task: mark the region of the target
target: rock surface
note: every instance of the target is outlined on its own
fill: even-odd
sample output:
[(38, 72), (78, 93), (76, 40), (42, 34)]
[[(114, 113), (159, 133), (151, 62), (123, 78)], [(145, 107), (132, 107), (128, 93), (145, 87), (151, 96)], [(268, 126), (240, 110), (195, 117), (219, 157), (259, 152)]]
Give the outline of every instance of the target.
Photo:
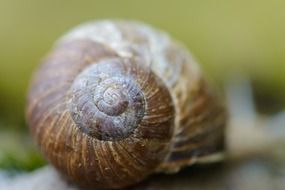
[(78, 190), (78, 189), (67, 184), (58, 174), (52, 167), (48, 166), (43, 168), (42, 168), (35, 171), (31, 173), (20, 174), (12, 177), (9, 177), (9, 175), (3, 171), (1, 172), (0, 170), (0, 190), (54, 190)]

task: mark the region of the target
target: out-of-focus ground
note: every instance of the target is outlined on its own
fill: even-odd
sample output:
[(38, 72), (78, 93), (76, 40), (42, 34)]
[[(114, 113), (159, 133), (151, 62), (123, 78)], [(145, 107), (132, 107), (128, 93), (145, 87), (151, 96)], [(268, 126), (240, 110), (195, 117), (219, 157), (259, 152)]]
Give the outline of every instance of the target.
[[(133, 190), (213, 190), (273, 190), (283, 190), (285, 187), (285, 170), (279, 170), (279, 173), (271, 169), (279, 166), (275, 165), (271, 165), (267, 162), (263, 160), (256, 160), (252, 159), (245, 162), (211, 166), (204, 167), (190, 168), (174, 175), (156, 175), (136, 186), (128, 189)], [(15, 178), (7, 178), (9, 177), (0, 178), (0, 188), (4, 190), (51, 190), (49, 189), (58, 190), (84, 190), (66, 183), (53, 168), (49, 167), (38, 169), (38, 170), (32, 173), (19, 175)]]

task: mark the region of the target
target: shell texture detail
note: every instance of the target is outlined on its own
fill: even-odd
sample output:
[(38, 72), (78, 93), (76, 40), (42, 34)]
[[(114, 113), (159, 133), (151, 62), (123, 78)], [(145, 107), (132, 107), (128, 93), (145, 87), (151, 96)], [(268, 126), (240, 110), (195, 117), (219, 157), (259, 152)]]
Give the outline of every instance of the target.
[(27, 113), (27, 119), (32, 135), (46, 158), (65, 176), (72, 181), (84, 187), (100, 189), (115, 189), (129, 186), (142, 180), (154, 172), (166, 172), (177, 171), (181, 168), (195, 163), (200, 158), (222, 151), (223, 147), (223, 132), (226, 120), (225, 109), (205, 81), (198, 66), (189, 53), (185, 49), (166, 34), (142, 23), (123, 21), (111, 21), (107, 20), (87, 23), (76, 27), (60, 39), (52, 51), (39, 67), (33, 78), (28, 96)]

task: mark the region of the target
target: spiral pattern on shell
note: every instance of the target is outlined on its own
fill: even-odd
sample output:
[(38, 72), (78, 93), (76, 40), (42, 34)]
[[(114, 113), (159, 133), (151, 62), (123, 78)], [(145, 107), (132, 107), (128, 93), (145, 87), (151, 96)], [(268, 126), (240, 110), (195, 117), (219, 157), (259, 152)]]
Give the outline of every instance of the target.
[[(143, 87), (147, 81), (149, 73), (147, 69), (140, 66), (135, 67), (129, 60), (115, 59), (105, 60), (99, 63), (90, 65), (76, 77), (73, 83), (71, 95), (71, 104), (70, 111), (74, 121), (83, 132), (100, 140), (119, 140), (128, 137), (138, 126), (144, 116), (145, 110), (145, 98), (140, 87)], [(146, 78), (141, 82), (136, 77), (138, 72), (143, 73), (139, 76)]]
[(188, 52), (172, 41), (167, 35), (141, 23), (118, 21), (102, 21), (79, 26), (63, 37), (57, 44), (52, 52), (39, 67), (33, 79), (28, 98), (27, 119), (31, 132), (46, 158), (65, 176), (75, 182), (85, 187), (101, 189), (122, 188), (140, 181), (155, 171), (162, 170), (175, 171), (186, 165), (192, 164), (199, 158), (211, 154), (220, 150), (223, 143), (223, 128), (225, 123), (224, 110), (207, 86), (201, 75), (198, 67)]

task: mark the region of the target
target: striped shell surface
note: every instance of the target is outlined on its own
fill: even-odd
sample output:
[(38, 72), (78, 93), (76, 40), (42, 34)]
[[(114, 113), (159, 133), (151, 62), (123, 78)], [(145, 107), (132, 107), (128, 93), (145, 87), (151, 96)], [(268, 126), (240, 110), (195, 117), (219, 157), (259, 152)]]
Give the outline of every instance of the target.
[(194, 163), (201, 158), (220, 152), (223, 147), (223, 131), (225, 123), (225, 110), (206, 83), (198, 66), (188, 51), (164, 33), (142, 23), (123, 21), (110, 21), (106, 20), (83, 24), (72, 30), (59, 40), (52, 51), (39, 67), (33, 78), (28, 96), (27, 113), (27, 119), (32, 135), (46, 158), (51, 163), (65, 176), (72, 181), (86, 187), (101, 189), (122, 188), (140, 181), (155, 171), (169, 172), (178, 170), (183, 167)]

